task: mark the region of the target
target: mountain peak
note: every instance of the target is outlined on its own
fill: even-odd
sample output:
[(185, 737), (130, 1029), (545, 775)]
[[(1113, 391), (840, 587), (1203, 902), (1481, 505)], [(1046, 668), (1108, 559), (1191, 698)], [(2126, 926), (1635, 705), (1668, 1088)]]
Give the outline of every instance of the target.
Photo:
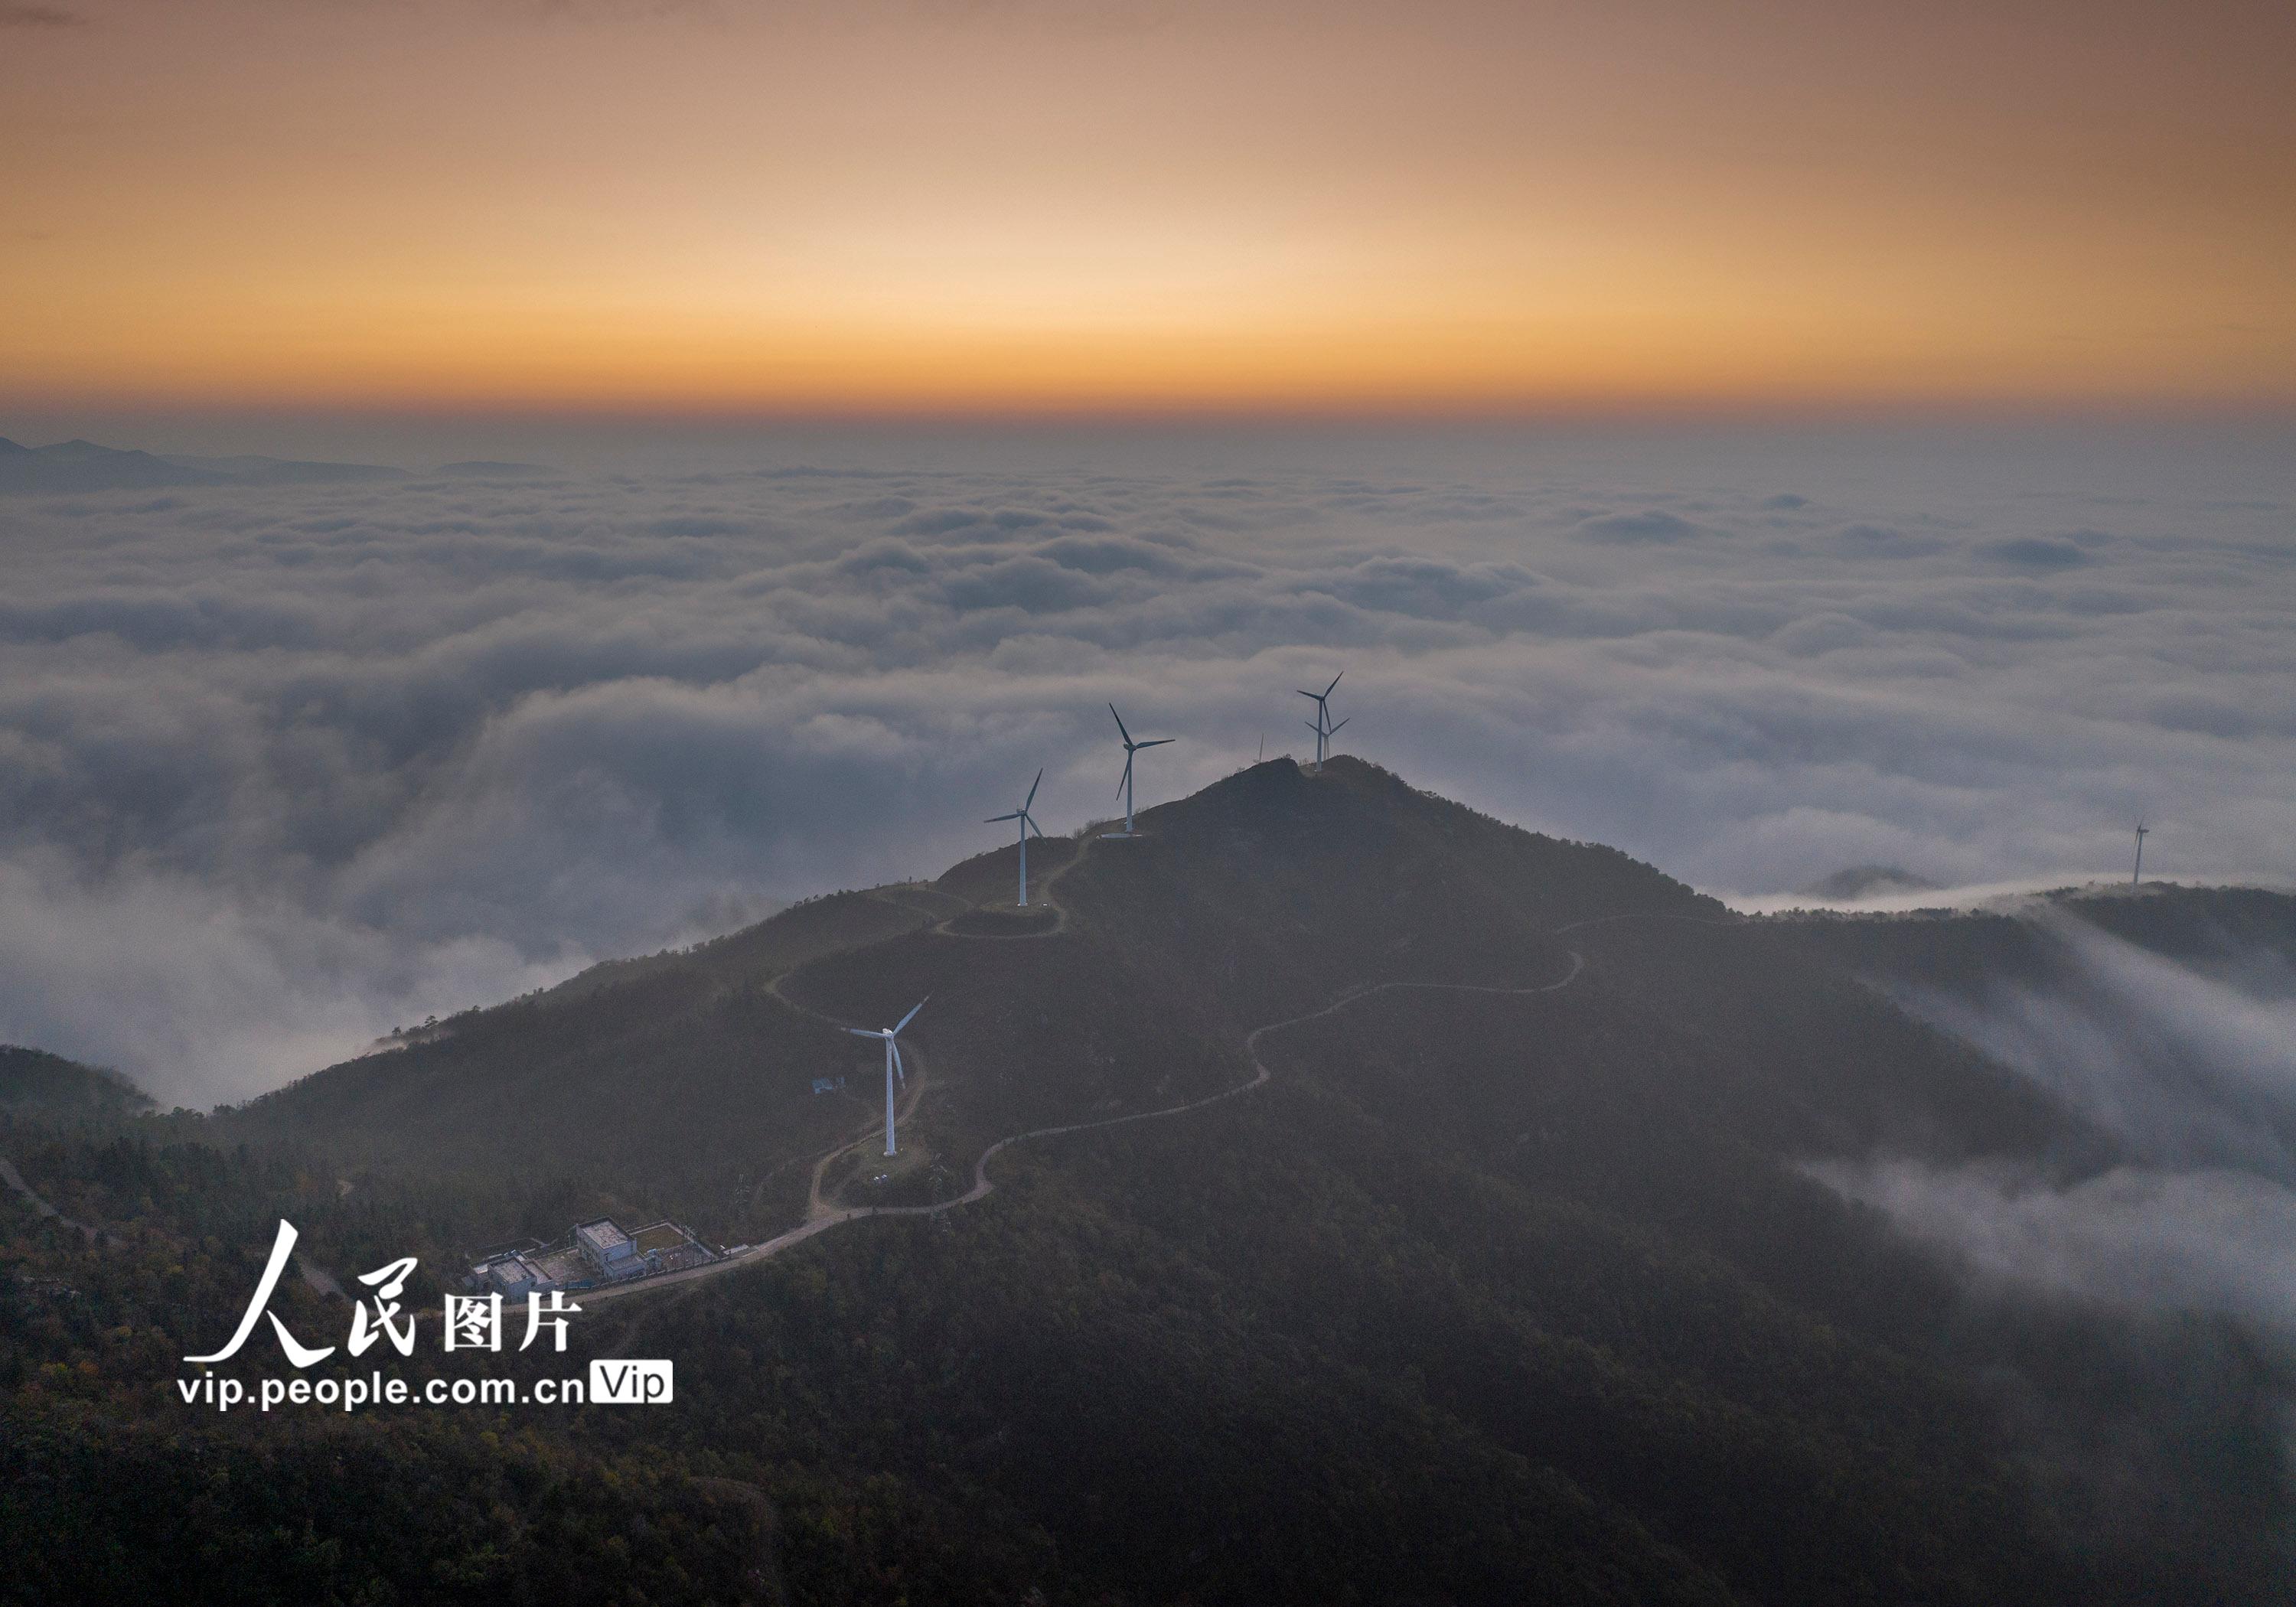
[[(1623, 852), (1529, 833), (1422, 790), (1374, 763), (1343, 755), (1310, 772), (1287, 756), (1259, 763), (1140, 815), (1137, 837), (1052, 837), (1029, 844), (1030, 910), (1016, 909), (1018, 846), (1011, 840), (966, 860), (936, 880), (817, 897), (695, 949), (604, 964), (542, 995), (460, 1016), (394, 1050), (333, 1066), (256, 1103), (248, 1119), (356, 1146), (414, 1149), (480, 1166), (505, 1162), (504, 1143), (587, 1156), (602, 1175), (684, 1177), (706, 1155), (729, 1166), (772, 1133), (774, 1147), (807, 1140), (829, 1107), (813, 1103), (813, 1081), (852, 1073), (840, 1025), (890, 1021), (928, 994), (934, 1004), (914, 1030), (936, 1077), (964, 1078), (964, 1128), (943, 1138), (957, 1151), (1013, 1129), (1213, 1092), (1242, 1074), (1239, 1045), (1250, 1026), (1310, 1011), (1367, 985), (1435, 982), (1501, 991), (1562, 975), (1570, 953), (1551, 933), (1587, 919), (1661, 913), (1711, 920), (1720, 906)], [(602, 1127), (589, 1115), (599, 1108), (632, 1112)]]
[(86, 462), (148, 455), (126, 449), (110, 447), (79, 438), (37, 448), (40, 455), (62, 462)]

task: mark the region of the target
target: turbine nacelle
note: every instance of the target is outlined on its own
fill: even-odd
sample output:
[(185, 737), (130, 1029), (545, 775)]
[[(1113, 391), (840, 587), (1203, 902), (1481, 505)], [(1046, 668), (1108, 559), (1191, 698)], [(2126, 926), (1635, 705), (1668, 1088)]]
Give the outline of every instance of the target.
[(1021, 821), (1023, 832), (1034, 831), (1040, 839), (1044, 834), (1030, 813), (1035, 797), (1040, 786), (1043, 772), (1040, 767), (1024, 801), (1012, 812), (987, 818), (984, 824), (996, 824), (1007, 821)]
[(876, 1029), (846, 1029), (855, 1035), (882, 1040), (886, 1045), (888, 1054), (889, 1086), (891, 1078), (897, 1076), (904, 1085), (906, 1078), (893, 1032)]
[(890, 1040), (895, 1037), (909, 1024), (929, 999), (930, 996), (925, 996), (893, 1027), (881, 1029), (847, 1029), (850, 1031), (885, 1037)]

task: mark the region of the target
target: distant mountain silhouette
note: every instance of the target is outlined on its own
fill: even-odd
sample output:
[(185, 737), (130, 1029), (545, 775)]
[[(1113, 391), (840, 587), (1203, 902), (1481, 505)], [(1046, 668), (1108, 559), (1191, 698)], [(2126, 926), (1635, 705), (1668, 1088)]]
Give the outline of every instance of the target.
[(112, 463), (123, 459), (144, 459), (150, 455), (103, 447), (84, 439), (75, 439), (37, 449), (39, 455), (50, 462), (80, 463)]
[(85, 440), (77, 439), (38, 448), (26, 448), (12, 441), (0, 440), (0, 492), (76, 493), (222, 483), (226, 477), (166, 460), (144, 452), (105, 447)]
[[(0, 437), (0, 494), (79, 494), (172, 488), (384, 484), (418, 478), (403, 468), (359, 463), (291, 460), (262, 455), (156, 455), (140, 450), (114, 448), (79, 439), (36, 448)], [(467, 480), (527, 480), (557, 477), (559, 471), (541, 465), (476, 460), (447, 463), (427, 472), (427, 478)]]
[(287, 460), (261, 456), (210, 457), (186, 455), (158, 455), (143, 451), (112, 448), (79, 439), (34, 449), (0, 439), (0, 493), (84, 493), (182, 487), (380, 482), (406, 478), (403, 470), (381, 465)]
[[(187, 455), (158, 455), (77, 439), (35, 448), (0, 437), (0, 493), (70, 494), (184, 487), (382, 484), (409, 480), (410, 472), (398, 467), (357, 463), (293, 460), (260, 455), (208, 456)], [(509, 463), (455, 463), (432, 471), (445, 478), (536, 478), (555, 471)]]

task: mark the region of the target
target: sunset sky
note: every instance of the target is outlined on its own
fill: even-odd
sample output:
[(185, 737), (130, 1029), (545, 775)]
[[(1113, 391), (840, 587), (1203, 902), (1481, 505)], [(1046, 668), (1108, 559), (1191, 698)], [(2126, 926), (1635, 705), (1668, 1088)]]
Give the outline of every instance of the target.
[(1428, 412), (1722, 404), (2285, 404), (2296, 398), (2296, 26), (2286, 5), (2259, 4), (1625, 4), (1071, 3), (649, 4), (642, 0), (51, 0), (0, 6), (0, 390), (23, 407), (642, 410), (706, 414), (1232, 410)]

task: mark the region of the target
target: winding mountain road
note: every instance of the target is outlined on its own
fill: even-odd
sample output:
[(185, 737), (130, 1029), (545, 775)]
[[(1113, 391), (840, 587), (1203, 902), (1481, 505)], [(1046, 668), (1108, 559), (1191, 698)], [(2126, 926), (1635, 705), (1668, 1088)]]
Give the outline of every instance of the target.
[[(832, 1160), (882, 1130), (882, 1125), (825, 1155), (816, 1163), (811, 1204), (816, 1212), (799, 1227), (709, 1265), (627, 1283), (579, 1291), (579, 1300), (593, 1306), (723, 1274), (770, 1259), (834, 1226), (863, 1218), (935, 1217), (979, 1201), (995, 1190), (988, 1174), (990, 1162), (1005, 1149), (1022, 1143), (1184, 1115), (1228, 1101), (1267, 1083), (1273, 1074), (1258, 1055), (1259, 1044), (1266, 1035), (1329, 1016), (1379, 994), (1410, 989), (1460, 992), (1505, 996), (1527, 996), (1557, 992), (1575, 981), (1584, 968), (1584, 957), (1573, 949), (1569, 971), (1555, 981), (1521, 988), (1414, 981), (1389, 981), (1358, 988), (1317, 1009), (1259, 1027), (1247, 1035), (1243, 1044), (1255, 1072), (1250, 1079), (1204, 1097), (1160, 1109), (1089, 1121), (1051, 1126), (1014, 1134), (988, 1146), (976, 1160), (972, 1186), (961, 1195), (931, 1205), (831, 1209), (819, 1197), (820, 1174)], [(922, 1072), (910, 1103), (922, 1094)]]
[[(1267, 1084), (1273, 1075), (1258, 1054), (1266, 1036), (1327, 1017), (1382, 993), (1406, 990), (1447, 991), (1501, 996), (1529, 996), (1556, 992), (1571, 985), (1585, 969), (1584, 955), (1573, 949), (1569, 972), (1554, 981), (1520, 988), (1398, 980), (1358, 988), (1318, 1008), (1252, 1029), (1242, 1044), (1255, 1073), (1249, 1080), (1193, 1101), (1146, 1111), (1030, 1129), (998, 1140), (984, 1149), (975, 1161), (972, 1185), (963, 1194), (931, 1205), (833, 1208), (823, 1196), (823, 1177), (832, 1161), (883, 1132), (878, 1121), (821, 1155), (813, 1164), (806, 1221), (793, 1229), (705, 1266), (578, 1292), (581, 1302), (594, 1306), (713, 1277), (775, 1257), (822, 1233), (866, 1217), (936, 1217), (977, 1202), (994, 1192), (988, 1168), (1006, 1149), (1024, 1143), (1180, 1116), (1226, 1102)], [(1056, 911), (1056, 922), (1041, 932), (1004, 935), (949, 931), (946, 917), (928, 929), (954, 939), (1004, 941), (1051, 936), (1067, 926), (1070, 913), (1052, 897), (1054, 887), (1067, 872), (1082, 863), (1095, 839), (1086, 839), (1074, 856), (1044, 880), (1041, 897)], [(32, 1188), (5, 1157), (0, 1157), (0, 1184), (24, 1197), (37, 1213), (96, 1241), (100, 1231), (65, 1217)], [(1724, 926), (1743, 922), (1653, 912), (1589, 918), (1554, 929), (1554, 935), (1617, 921), (1658, 918)], [(917, 1074), (910, 1079), (899, 1119), (910, 1120), (929, 1084), (929, 1069), (922, 1049), (911, 1047)], [(766, 990), (787, 1006), (840, 1028), (850, 1024), (789, 997), (781, 988), (786, 971), (768, 980)], [(331, 1273), (299, 1259), (299, 1271), (316, 1289), (340, 1297), (343, 1291)]]
[[(1266, 1036), (1327, 1017), (1382, 993), (1406, 990), (1447, 991), (1501, 996), (1529, 996), (1556, 992), (1571, 985), (1585, 970), (1584, 955), (1573, 949), (1569, 972), (1554, 981), (1520, 988), (1398, 980), (1358, 988), (1318, 1008), (1252, 1029), (1242, 1044), (1255, 1073), (1249, 1080), (1198, 1099), (1160, 1109), (1093, 1120), (1049, 1126), (1013, 1134), (986, 1147), (976, 1160), (972, 1185), (963, 1194), (931, 1205), (833, 1208), (823, 1197), (823, 1177), (832, 1161), (883, 1132), (878, 1121), (815, 1160), (808, 1193), (808, 1218), (796, 1228), (707, 1265), (619, 1284), (579, 1291), (579, 1300), (593, 1307), (716, 1276), (768, 1259), (844, 1223), (872, 1217), (936, 1217), (977, 1202), (995, 1191), (988, 1171), (992, 1160), (1008, 1148), (1029, 1142), (1181, 1116), (1226, 1102), (1267, 1084), (1273, 1075), (1258, 1054)], [(1070, 860), (1046, 878), (1042, 889), (1045, 902), (1055, 908), (1058, 922), (1042, 932), (1003, 936), (949, 931), (944, 919), (929, 929), (958, 940), (1001, 940), (1050, 936), (1067, 925), (1068, 911), (1051, 898), (1054, 884), (1085, 858), (1093, 840), (1088, 839)], [(5, 1159), (0, 1157), (0, 1183), (24, 1197), (37, 1212), (95, 1240), (99, 1230), (69, 1219), (34, 1191)], [(1653, 912), (1589, 918), (1554, 929), (1554, 935), (1617, 921), (1657, 918), (1723, 926), (1743, 922)], [(929, 1070), (922, 1049), (911, 1047), (917, 1072), (910, 1080), (898, 1119), (910, 1119), (928, 1086)], [(767, 983), (767, 990), (787, 1006), (841, 1028), (849, 1024), (782, 993), (783, 972)], [(340, 1296), (340, 1285), (324, 1269), (303, 1264), (298, 1269), (315, 1288)]]

